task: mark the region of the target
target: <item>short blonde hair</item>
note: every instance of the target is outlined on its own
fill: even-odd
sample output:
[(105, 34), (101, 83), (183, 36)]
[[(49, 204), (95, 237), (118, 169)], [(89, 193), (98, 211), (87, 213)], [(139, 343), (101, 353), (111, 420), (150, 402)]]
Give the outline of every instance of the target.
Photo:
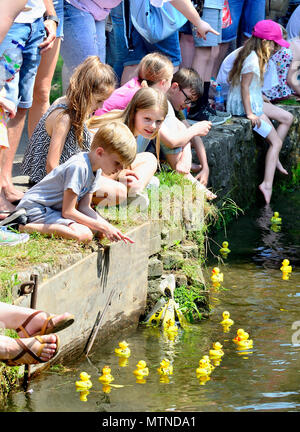
[(117, 120), (105, 124), (100, 128), (99, 128), (94, 137), (91, 146), (92, 151), (99, 147), (101, 147), (110, 153), (115, 153), (119, 155), (125, 167), (129, 167), (136, 157), (137, 147), (136, 139), (128, 127), (122, 122)]

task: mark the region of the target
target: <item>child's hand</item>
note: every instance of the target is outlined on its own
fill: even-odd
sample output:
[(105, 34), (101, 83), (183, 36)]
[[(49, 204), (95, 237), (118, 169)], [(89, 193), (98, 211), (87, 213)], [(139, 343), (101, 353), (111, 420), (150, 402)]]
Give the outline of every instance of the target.
[(110, 241), (115, 242), (122, 240), (127, 244), (128, 243), (134, 243), (134, 241), (128, 237), (124, 235), (121, 231), (110, 224), (107, 224), (109, 225), (102, 230), (104, 234)]
[(251, 122), (253, 127), (257, 125), (257, 127), (260, 127), (261, 123), (261, 121), (259, 117), (252, 113), (248, 115), (247, 114), (247, 118), (252, 121)]
[(206, 21), (200, 20), (199, 24), (196, 26), (194, 26), (196, 31), (197, 31), (197, 37), (202, 38), (205, 40), (206, 40), (206, 36), (208, 32), (210, 32), (216, 35), (219, 35), (219, 32), (218, 32), (209, 25)]
[(124, 186), (130, 187), (134, 181), (139, 180), (139, 178), (136, 173), (132, 170), (128, 169), (123, 169), (118, 176), (118, 181), (124, 184), (126, 185)]
[(3, 109), (3, 110), (8, 112), (9, 114), (9, 118), (14, 118), (16, 114), (16, 108), (15, 104), (11, 101), (3, 97), (1, 97), (0, 100), (0, 105)]
[(197, 123), (196, 123), (192, 126), (195, 126), (197, 133), (198, 136), (206, 136), (210, 130), (212, 125), (212, 122), (208, 121), (202, 121)]

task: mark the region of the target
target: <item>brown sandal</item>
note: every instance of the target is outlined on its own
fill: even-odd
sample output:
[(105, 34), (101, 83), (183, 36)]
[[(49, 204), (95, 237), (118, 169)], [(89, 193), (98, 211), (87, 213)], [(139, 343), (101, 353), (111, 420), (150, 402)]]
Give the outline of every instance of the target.
[[(47, 361), (41, 360), (40, 356), (44, 348), (45, 344), (40, 336), (36, 336), (34, 337), (41, 345), (37, 353), (32, 352), (30, 348), (35, 343), (34, 339), (27, 347), (20, 339), (15, 339), (21, 348), (21, 352), (17, 356), (12, 359), (8, 360), (1, 360), (9, 366), (23, 365), (26, 364), (30, 365), (31, 364), (46, 363)], [(56, 335), (56, 349), (52, 357), (48, 361), (54, 358), (58, 352), (60, 343), (58, 335)]]
[(31, 320), (38, 314), (44, 312), (40, 310), (33, 312), (17, 329), (16, 328), (17, 333), (23, 332), (26, 338), (41, 335), (46, 335), (60, 331), (64, 329), (73, 324), (74, 320), (74, 316), (70, 314), (68, 318), (63, 319), (56, 324), (53, 323), (52, 319), (56, 315), (51, 315), (47, 313), (47, 317), (45, 320), (43, 325), (39, 331), (31, 335), (26, 331), (26, 327)]

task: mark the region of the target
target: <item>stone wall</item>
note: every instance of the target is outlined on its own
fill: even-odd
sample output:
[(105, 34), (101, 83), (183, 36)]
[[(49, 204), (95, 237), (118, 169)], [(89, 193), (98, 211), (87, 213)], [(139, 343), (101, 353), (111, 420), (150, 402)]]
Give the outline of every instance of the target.
[[(257, 192), (257, 187), (262, 181), (264, 170), (264, 162), (267, 146), (266, 142), (257, 134), (253, 133), (250, 121), (244, 118), (234, 117), (226, 123), (212, 128), (208, 135), (203, 140), (206, 150), (208, 162), (210, 169), (210, 183), (209, 185), (218, 196), (218, 202), (228, 197), (235, 201), (240, 207), (244, 209), (250, 206), (257, 198), (262, 199), (261, 194)], [(299, 144), (300, 128), (300, 107), (290, 106), (281, 106), (294, 115), (294, 121), (289, 133), (284, 142), (280, 155), (280, 159), (283, 165), (289, 171), (299, 162), (300, 148)], [(274, 185), (282, 178), (282, 175), (275, 173)], [(197, 161), (195, 153), (192, 158)]]

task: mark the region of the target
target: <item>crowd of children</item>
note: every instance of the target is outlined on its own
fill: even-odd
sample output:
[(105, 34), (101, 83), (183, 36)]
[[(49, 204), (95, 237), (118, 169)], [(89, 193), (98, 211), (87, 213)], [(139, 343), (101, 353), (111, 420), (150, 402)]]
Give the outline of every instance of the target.
[[(162, 41), (151, 44), (135, 29), (128, 15), (129, 1), (26, 0), (18, 0), (10, 4), (0, 1), (0, 12), (7, 18), (0, 28), (0, 56), (15, 39), (23, 45), (23, 62), (11, 81), (7, 80), (0, 99), (0, 244), (5, 246), (27, 241), (30, 233), (35, 231), (84, 242), (90, 241), (94, 235), (107, 237), (111, 241), (123, 241), (129, 244), (133, 241), (99, 215), (92, 204), (113, 205), (136, 200), (145, 208), (149, 203), (145, 188), (150, 184), (157, 184), (156, 174), (161, 159), (203, 191), (208, 201), (217, 197), (208, 189), (209, 171), (205, 149), (201, 137), (207, 135), (214, 125), (223, 123), (233, 115), (246, 117), (250, 120), (254, 130), (265, 138), (269, 146), (266, 156), (264, 177), (259, 186), (266, 204), (270, 203), (275, 170), (288, 174), (279, 159), (280, 149), (293, 121), (293, 115), (273, 103), (292, 96), (300, 97), (300, 83), (298, 75), (298, 63), (300, 59), (299, 25), (295, 19), (300, 7), (295, 7), (288, 28), (293, 30), (293, 40), (289, 38), (284, 27), (272, 20), (265, 20), (265, 0), (240, 1), (208, 0), (203, 1), (171, 0), (173, 5), (188, 19), (186, 25)], [(24, 194), (12, 184), (12, 164), (24, 127), (27, 110), (29, 139), (22, 165), (23, 173), (29, 176), (29, 190)], [(49, 107), (50, 87), (59, 52), (64, 60), (63, 81), (66, 92)], [(226, 105), (226, 112), (215, 110), (211, 100), (211, 74), (222, 87)], [(57, 340), (53, 336), (45, 340), (32, 340), (33, 346), (43, 345), (37, 357), (44, 361), (56, 352)], [(8, 230), (6, 225), (23, 216), (19, 226), (20, 234)], [(169, 0), (151, 0), (152, 7), (160, 8)], [(242, 31), (240, 46), (232, 47), (238, 36), (239, 23)], [(198, 163), (192, 163), (192, 146), (198, 158)], [(17, 349), (27, 350), (25, 343)]]

